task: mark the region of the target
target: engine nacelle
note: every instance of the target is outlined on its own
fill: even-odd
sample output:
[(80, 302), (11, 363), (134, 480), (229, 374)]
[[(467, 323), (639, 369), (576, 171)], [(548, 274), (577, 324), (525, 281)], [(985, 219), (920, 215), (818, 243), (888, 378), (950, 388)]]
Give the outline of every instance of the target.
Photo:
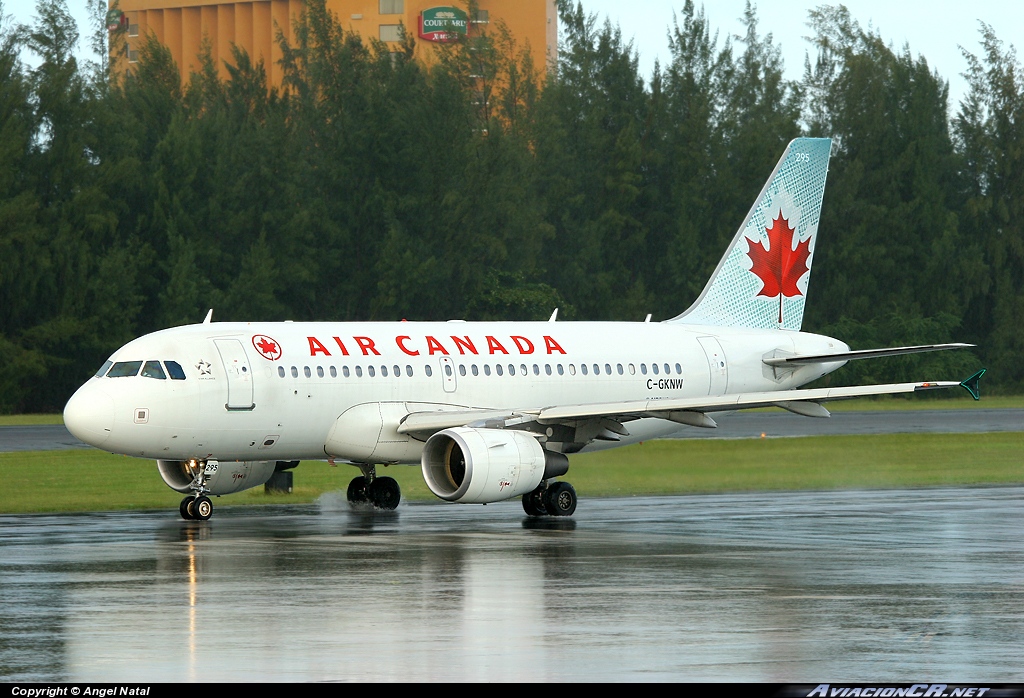
[(568, 469), (568, 460), (564, 454), (546, 451), (534, 436), (522, 431), (464, 427), (458, 427), (437, 432), (429, 438), (423, 448), (421, 459), (422, 472), (428, 488), (437, 496), (448, 501), (464, 503), (486, 503), (500, 501), (531, 492), (545, 479), (564, 474)]
[[(220, 462), (211, 460), (206, 463), (206, 487), (210, 490), (210, 494), (223, 495), (246, 490), (266, 483), (275, 472), (277, 461), (238, 461)], [(193, 480), (193, 472), (187, 461), (157, 460), (158, 470), (164, 482), (174, 490), (184, 493), (190, 492), (189, 486)]]

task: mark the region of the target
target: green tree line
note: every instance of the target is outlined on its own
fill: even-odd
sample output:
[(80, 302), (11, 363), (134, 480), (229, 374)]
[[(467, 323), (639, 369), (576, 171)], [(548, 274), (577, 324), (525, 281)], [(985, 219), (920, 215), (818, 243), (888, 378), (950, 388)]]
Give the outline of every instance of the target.
[(757, 13), (748, 5), (739, 35), (723, 38), (690, 0), (667, 29), (672, 57), (647, 80), (639, 73), (636, 49), (620, 32), (567, 0), (559, 3), (561, 41), (556, 64), (547, 65), (500, 25), (445, 48), (429, 66), (415, 60), (412, 39), (395, 47), (349, 33), (319, 0), (310, 0), (290, 43), (280, 38), (284, 83), (270, 87), (266, 67), (238, 50), (224, 77), (208, 55), (185, 81), (167, 50), (150, 39), (126, 74), (106, 57), (119, 55), (118, 34), (108, 55), (103, 1), (94, 1), (93, 62), (75, 57), (80, 33), (62, 0), (40, 0), (31, 27), (0, 23), (0, 411), (55, 411), (116, 347), (147, 331), (199, 321), (212, 306), (217, 320), (544, 319), (558, 306), (561, 319), (632, 320), (669, 318), (692, 304), (789, 140), (802, 134), (835, 139), (804, 328), (866, 347), (945, 341), (973, 341), (977, 350), (852, 364), (839, 381), (952, 378), (982, 362), (1001, 391), (1024, 390), (1024, 126), (1024, 85), (1016, 54), (983, 25), (977, 55), (967, 53), (969, 92), (951, 109), (946, 81), (908, 48), (895, 50), (839, 6), (810, 12), (813, 47), (801, 81), (786, 81), (778, 44), (758, 30)]

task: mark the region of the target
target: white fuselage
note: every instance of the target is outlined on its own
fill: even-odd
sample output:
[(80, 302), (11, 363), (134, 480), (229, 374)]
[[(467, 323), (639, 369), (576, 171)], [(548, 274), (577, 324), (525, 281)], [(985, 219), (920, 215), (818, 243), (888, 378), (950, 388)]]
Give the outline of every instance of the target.
[[(764, 358), (792, 354), (815, 354), (847, 351), (846, 344), (828, 337), (793, 331), (740, 329), (668, 323), (559, 322), (289, 323), (220, 323), (185, 326), (152, 333), (126, 344), (110, 357), (110, 362), (177, 362), (184, 370), (184, 380), (143, 376), (92, 378), (69, 401), (66, 414), (78, 437), (104, 450), (158, 460), (216, 459), (225, 461), (325, 459), (325, 442), (339, 417), (355, 406), (387, 402), (394, 416), (423, 409), (470, 408), (518, 410), (590, 403), (692, 397), (796, 388), (839, 367), (843, 362), (810, 365), (780, 374), (762, 362)], [(677, 431), (680, 424), (649, 418), (628, 422), (629, 435), (616, 442), (593, 442), (587, 449), (627, 444)], [(420, 441), (413, 446), (384, 461), (418, 462)], [(383, 432), (359, 436), (370, 441), (384, 437)]]

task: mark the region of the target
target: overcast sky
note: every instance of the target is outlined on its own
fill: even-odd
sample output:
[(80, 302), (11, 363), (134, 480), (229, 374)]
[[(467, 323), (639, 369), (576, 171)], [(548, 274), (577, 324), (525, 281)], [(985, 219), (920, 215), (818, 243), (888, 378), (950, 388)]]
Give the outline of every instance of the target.
[[(979, 54), (979, 20), (992, 25), (1005, 45), (1024, 46), (1024, 2), (1005, 0), (931, 0), (927, 2), (886, 0), (848, 0), (844, 3), (862, 26), (876, 27), (883, 38), (899, 50), (908, 42), (912, 53), (924, 55), (931, 66), (950, 82), (951, 107), (955, 109), (966, 88), (962, 76), (967, 65), (958, 46)], [(585, 9), (620, 26), (625, 37), (634, 41), (644, 75), (649, 77), (656, 58), (664, 64), (668, 58), (667, 28), (683, 5), (683, 0), (582, 0)], [(807, 24), (808, 10), (825, 3), (815, 0), (761, 0), (755, 3), (762, 33), (771, 33), (782, 50), (788, 78), (799, 79), (802, 75), (804, 57), (810, 46), (804, 37), (810, 33)], [(718, 30), (721, 42), (727, 35), (741, 33), (739, 19), (745, 7), (745, 0), (716, 0), (704, 5), (713, 32)], [(1, 0), (5, 12), (21, 23), (32, 22), (35, 0)], [(69, 0), (69, 8), (79, 21), (80, 33), (87, 34), (84, 0)], [(88, 50), (83, 41), (82, 51)]]

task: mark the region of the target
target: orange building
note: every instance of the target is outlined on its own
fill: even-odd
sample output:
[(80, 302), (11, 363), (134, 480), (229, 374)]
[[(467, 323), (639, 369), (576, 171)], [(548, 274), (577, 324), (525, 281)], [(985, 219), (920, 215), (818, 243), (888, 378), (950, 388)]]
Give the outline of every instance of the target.
[[(290, 40), (294, 39), (293, 22), (305, 9), (305, 0), (255, 0), (251, 2), (216, 2), (212, 0), (119, 0), (126, 36), (128, 65), (137, 60), (139, 44), (151, 33), (169, 49), (184, 78), (198, 68), (198, 57), (204, 38), (208, 39), (214, 61), (225, 75), (224, 62), (233, 63), (231, 45), (245, 49), (255, 61), (264, 60), (271, 84), (280, 85), (282, 78), (280, 65), (281, 51), (274, 39), (279, 29)], [(474, 15), (469, 17), (465, 0), (326, 0), (326, 6), (348, 30), (387, 42), (398, 42), (402, 27), (415, 37), (417, 57), (427, 58), (435, 45), (459, 33), (472, 32), (500, 19), (505, 23), (519, 45), (530, 47), (536, 65), (543, 65), (555, 58), (557, 47), (557, 16), (554, 0), (477, 0)]]

